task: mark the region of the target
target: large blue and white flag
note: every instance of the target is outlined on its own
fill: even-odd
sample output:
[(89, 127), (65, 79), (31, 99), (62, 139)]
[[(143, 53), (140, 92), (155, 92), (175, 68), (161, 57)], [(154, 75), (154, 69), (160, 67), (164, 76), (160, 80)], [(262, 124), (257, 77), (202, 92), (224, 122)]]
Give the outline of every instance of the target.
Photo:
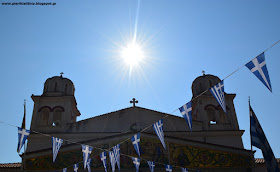
[(250, 126), (251, 142), (252, 146), (254, 146), (262, 150), (262, 153), (265, 160), (266, 165), (268, 172), (280, 172), (278, 165), (272, 150), (265, 135), (259, 122), (255, 114), (250, 105)]
[(87, 166), (87, 164), (88, 160), (93, 148), (87, 145), (82, 145), (83, 160), (84, 162), (84, 170)]
[(172, 166), (170, 165), (165, 164), (166, 170), (166, 172), (172, 172)]
[(26, 140), (30, 133), (30, 131), (25, 129), (21, 128), (18, 127), (18, 141), (17, 152), (19, 153)]
[(120, 172), (120, 144), (117, 145), (113, 147), (113, 151), (116, 163), (117, 163), (119, 170)]
[(272, 92), (272, 89), (268, 72), (266, 65), (264, 52), (263, 52), (245, 65), (264, 85)]
[(226, 106), (224, 92), (224, 84), (222, 80), (221, 82), (214, 86), (215, 87), (210, 88), (210, 91), (220, 105), (226, 114)]
[(63, 168), (63, 172), (67, 172), (67, 168)]
[(137, 172), (139, 171), (140, 161), (140, 159), (138, 158), (132, 157), (133, 164), (135, 165), (136, 171)]
[(60, 148), (63, 142), (63, 139), (52, 137), (52, 141), (53, 151), (53, 162), (55, 162), (55, 160), (59, 151)]
[(115, 172), (115, 166), (116, 162), (114, 152), (113, 151), (109, 151), (109, 156), (111, 164), (112, 172)]
[(88, 172), (91, 172), (91, 163), (92, 159), (90, 157), (87, 162), (87, 166)]
[(151, 172), (154, 172), (155, 164), (153, 161), (147, 161), (148, 164)]
[(181, 107), (179, 109), (182, 115), (185, 119), (191, 131), (192, 131), (192, 103), (191, 101)]
[(166, 149), (165, 141), (164, 140), (163, 125), (163, 121), (162, 119), (160, 120), (154, 124), (153, 125), (154, 130), (159, 138), (164, 148)]
[(188, 172), (188, 169), (186, 168), (182, 168), (181, 166), (182, 172)]
[(103, 164), (105, 171), (107, 172), (107, 168), (106, 155), (106, 151), (105, 151), (100, 154), (100, 158)]
[(140, 133), (137, 133), (137, 134), (131, 137), (132, 144), (134, 145), (135, 150), (139, 156), (140, 158)]
[(78, 172), (78, 164), (79, 163), (73, 165), (74, 172)]

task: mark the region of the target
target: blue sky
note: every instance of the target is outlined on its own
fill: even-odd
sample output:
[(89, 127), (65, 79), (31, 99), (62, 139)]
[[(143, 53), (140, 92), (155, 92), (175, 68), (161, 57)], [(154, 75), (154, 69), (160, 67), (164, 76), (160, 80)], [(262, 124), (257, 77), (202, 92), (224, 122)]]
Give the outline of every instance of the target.
[[(0, 120), (15, 125), (21, 126), (23, 111), (23, 100), (27, 99), (27, 125), (29, 129), (33, 107), (33, 102), (29, 96), (33, 95), (42, 95), (43, 85), (46, 79), (64, 72), (64, 76), (70, 79), (74, 82), (76, 90), (75, 94), (81, 115), (78, 120), (84, 119), (131, 106), (129, 102), (135, 96), (139, 101), (138, 106), (163, 112), (170, 113), (190, 100), (192, 96), (191, 85), (194, 79), (202, 74), (201, 71), (218, 76), (222, 79), (235, 70), (248, 62), (280, 39), (279, 1), (199, 1), (141, 0), (139, 10), (137, 30), (137, 42), (143, 43), (143, 50), (146, 56), (145, 60), (129, 74), (128, 67), (119, 56), (120, 47), (124, 46), (132, 37), (137, 16), (137, 0), (86, 0), (80, 1), (66, 0), (47, 1), (43, 2), (56, 2), (56, 6), (4, 6), (0, 4), (0, 55), (1, 59), (0, 68), (1, 83), (0, 88), (1, 97)], [(272, 94), (245, 66), (225, 81), (225, 92), (230, 93), (237, 93), (234, 101), (240, 129), (245, 130), (243, 137), (244, 148), (250, 149), (248, 96), (251, 96), (251, 104), (264, 130), (276, 157), (280, 158), (279, 135), (280, 127), (279, 123), (280, 119), (278, 110), (280, 94), (279, 60), (280, 54), (280, 45), (279, 43), (265, 53), (267, 65), (272, 85)], [(0, 163), (15, 162), (21, 162), (16, 150), (17, 142), (17, 129), (0, 123), (0, 134), (2, 138)], [(262, 157), (261, 151), (257, 150), (256, 157)], [(10, 2), (13, 0), (0, 0), (0, 2)], [(174, 115), (180, 115), (178, 111)], [(15, 0), (13, 2), (24, 2)]]

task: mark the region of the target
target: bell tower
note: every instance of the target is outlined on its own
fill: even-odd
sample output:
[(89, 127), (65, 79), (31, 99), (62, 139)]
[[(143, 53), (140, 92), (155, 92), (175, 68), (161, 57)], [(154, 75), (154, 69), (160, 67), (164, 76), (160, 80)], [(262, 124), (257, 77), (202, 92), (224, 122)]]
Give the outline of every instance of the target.
[(209, 89), (217, 84), (222, 81), (216, 76), (212, 75), (205, 75), (203, 72), (203, 75), (198, 77), (193, 81), (192, 86), (193, 99), (192, 104), (192, 118), (195, 123), (201, 127), (202, 132), (208, 133), (204, 137), (204, 142), (226, 145), (230, 145), (234, 147), (243, 148), (242, 137), (244, 130), (240, 130), (239, 127), (234, 105), (233, 101), (236, 95), (237, 94), (231, 94), (225, 93), (226, 109), (227, 113), (225, 113), (219, 104), (209, 90)]
[(76, 122), (77, 116), (80, 116), (80, 112), (77, 108), (76, 100), (74, 95), (75, 89), (73, 82), (67, 78), (63, 78), (62, 72), (60, 76), (55, 76), (46, 80), (44, 84), (43, 95), (32, 95), (31, 97), (34, 102), (34, 106), (31, 124), (31, 130), (47, 132), (58, 131), (65, 131), (67, 124), (71, 123)]

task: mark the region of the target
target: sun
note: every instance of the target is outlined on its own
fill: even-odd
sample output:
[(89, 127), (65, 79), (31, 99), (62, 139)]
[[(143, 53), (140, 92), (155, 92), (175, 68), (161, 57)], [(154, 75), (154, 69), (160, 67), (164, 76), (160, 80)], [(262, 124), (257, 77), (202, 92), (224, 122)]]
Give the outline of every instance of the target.
[(121, 48), (121, 56), (126, 64), (130, 66), (131, 67), (137, 65), (139, 65), (140, 62), (143, 61), (144, 57), (144, 53), (141, 46), (138, 44), (134, 42), (130, 42), (132, 43), (129, 43), (125, 46)]

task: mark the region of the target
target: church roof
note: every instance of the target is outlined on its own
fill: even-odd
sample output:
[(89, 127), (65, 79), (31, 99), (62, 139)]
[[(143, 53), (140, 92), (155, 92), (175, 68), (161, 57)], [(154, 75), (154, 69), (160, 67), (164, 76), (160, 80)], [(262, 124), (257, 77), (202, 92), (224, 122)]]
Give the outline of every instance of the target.
[(4, 163), (0, 164), (0, 168), (20, 168), (21, 167), (21, 163), (19, 162), (17, 163)]

